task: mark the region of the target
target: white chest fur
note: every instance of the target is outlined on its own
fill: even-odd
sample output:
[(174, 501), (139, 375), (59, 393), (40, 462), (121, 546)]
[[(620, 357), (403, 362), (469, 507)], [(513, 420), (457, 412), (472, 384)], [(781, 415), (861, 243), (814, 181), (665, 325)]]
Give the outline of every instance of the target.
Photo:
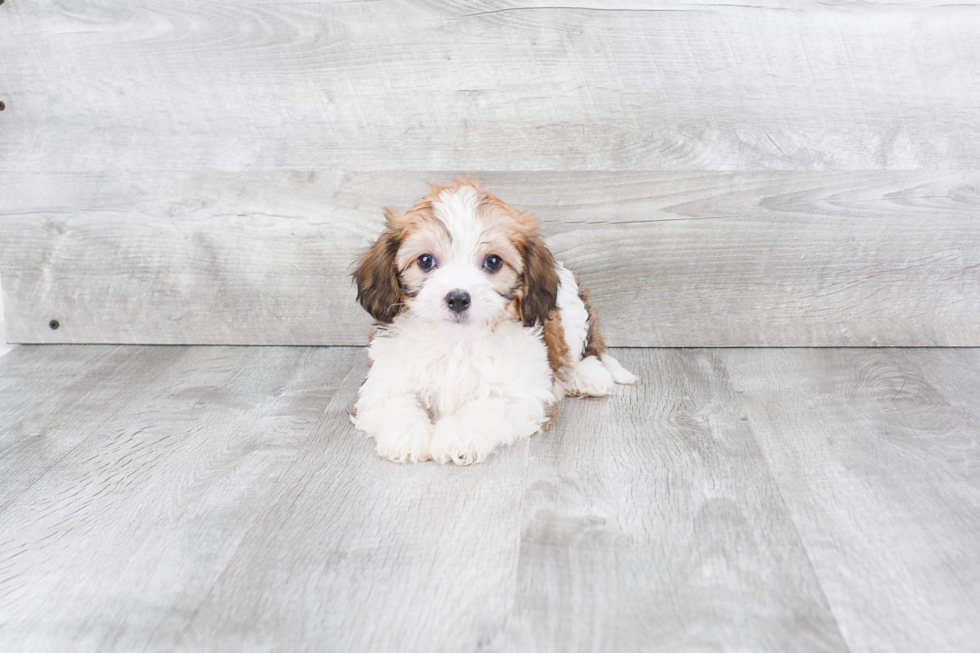
[(434, 324), (406, 315), (376, 336), (368, 350), (372, 363), (370, 387), (363, 388), (368, 392), (412, 393), (433, 420), (454, 413), (466, 402), (525, 394), (546, 397), (552, 393), (552, 381), (545, 348), (539, 329), (528, 329), (515, 322), (504, 322), (493, 330)]

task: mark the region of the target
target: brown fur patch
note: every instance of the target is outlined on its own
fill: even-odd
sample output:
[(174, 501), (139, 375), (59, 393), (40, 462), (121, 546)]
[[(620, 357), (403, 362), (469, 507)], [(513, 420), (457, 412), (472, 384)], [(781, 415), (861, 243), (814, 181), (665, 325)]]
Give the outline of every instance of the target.
[(520, 312), (525, 326), (532, 326), (545, 323), (556, 306), (559, 281), (554, 258), (539, 235), (535, 234), (518, 245), (518, 249), (522, 250), (525, 265), (524, 274), (524, 292), (520, 300)]
[(552, 424), (552, 420), (556, 419), (559, 411), (559, 403), (555, 402), (546, 409), (546, 420), (541, 424), (541, 432), (547, 432), (550, 428)]
[(353, 277), (357, 287), (357, 300), (379, 323), (390, 323), (404, 310), (402, 281), (397, 260), (398, 253), (405, 238), (424, 224), (442, 225), (433, 216), (431, 202), (423, 198), (407, 212), (392, 208), (385, 208), (385, 228), (371, 247), (360, 256)]
[(411, 222), (413, 215), (424, 214), (432, 215), (432, 204), (437, 201), (441, 193), (446, 190), (455, 191), (464, 186), (471, 186), (476, 190), (479, 200), (479, 212), (482, 219), (498, 228), (514, 246), (521, 258), (520, 268), (509, 260), (505, 252), (494, 252), (504, 256), (505, 261), (520, 274), (521, 286), (515, 293), (515, 305), (525, 326), (544, 325), (553, 309), (557, 306), (558, 276), (554, 259), (543, 240), (538, 219), (531, 213), (517, 209), (496, 197), (475, 178), (463, 176), (446, 185), (429, 184), (430, 194), (418, 201), (401, 219)]
[[(416, 202), (408, 211), (385, 208), (386, 227), (374, 244), (360, 258), (353, 276), (357, 285), (359, 303), (380, 323), (390, 323), (404, 308), (404, 301), (418, 291), (422, 278), (412, 274), (411, 264), (420, 253), (434, 253), (446, 227), (434, 216), (433, 205), (445, 190), (455, 191), (465, 186), (475, 188), (479, 199), (479, 214), (489, 224), (514, 247), (489, 244), (505, 262), (516, 283), (512, 306), (525, 326), (545, 325), (557, 305), (558, 279), (554, 258), (544, 242), (537, 217), (527, 212), (516, 209), (493, 195), (475, 179), (463, 176), (447, 185), (429, 184), (430, 193)], [(494, 276), (501, 286), (498, 290), (502, 295), (512, 287), (508, 275), (502, 272)], [(399, 257), (399, 251), (407, 239), (414, 244)]]
[(522, 321), (527, 327), (545, 323), (553, 309), (557, 306), (558, 278), (555, 261), (542, 236), (538, 219), (531, 213), (516, 209), (493, 195), (485, 188), (480, 188), (480, 211), (504, 232), (518, 250), (523, 260), (522, 288), (516, 296)]
[(595, 356), (601, 360), (603, 354), (607, 348), (600, 331), (600, 324), (598, 315), (594, 307), (589, 300), (589, 294), (586, 288), (576, 276), (576, 282), (579, 289), (579, 295), (583, 302), (588, 313), (588, 329), (584, 349), (584, 356)]
[(564, 380), (567, 369), (570, 365), (569, 349), (565, 340), (564, 330), (561, 323), (560, 310), (555, 308), (550, 313), (543, 326), (543, 338), (546, 348), (549, 365), (552, 371), (553, 380)]
[(353, 277), (357, 287), (357, 298), (363, 308), (371, 314), (378, 322), (390, 324), (402, 309), (402, 298), (395, 265), (395, 258), (400, 245), (401, 236), (399, 232), (387, 225), (383, 232), (367, 251), (362, 254), (358, 261)]

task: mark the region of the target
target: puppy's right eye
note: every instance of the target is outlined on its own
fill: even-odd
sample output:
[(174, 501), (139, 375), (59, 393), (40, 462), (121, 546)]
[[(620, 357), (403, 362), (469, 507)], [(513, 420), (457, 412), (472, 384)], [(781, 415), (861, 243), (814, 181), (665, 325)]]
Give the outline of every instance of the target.
[(417, 259), (418, 266), (426, 272), (430, 271), (436, 267), (436, 262), (433, 256), (429, 254), (424, 254)]

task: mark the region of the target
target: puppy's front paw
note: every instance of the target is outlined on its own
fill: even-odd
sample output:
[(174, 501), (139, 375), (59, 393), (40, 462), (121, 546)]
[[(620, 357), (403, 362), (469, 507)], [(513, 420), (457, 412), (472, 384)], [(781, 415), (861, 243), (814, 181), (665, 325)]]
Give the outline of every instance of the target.
[(413, 463), (422, 462), (430, 459), (430, 447), (433, 429), (431, 423), (418, 421), (414, 423), (392, 428), (383, 433), (376, 435), (378, 454), (387, 460), (398, 463)]
[(452, 463), (459, 465), (469, 465), (484, 461), (491, 452), (493, 447), (481, 442), (479, 437), (472, 429), (468, 429), (454, 416), (448, 416), (443, 418), (436, 423), (430, 452), (433, 460), (441, 464)]

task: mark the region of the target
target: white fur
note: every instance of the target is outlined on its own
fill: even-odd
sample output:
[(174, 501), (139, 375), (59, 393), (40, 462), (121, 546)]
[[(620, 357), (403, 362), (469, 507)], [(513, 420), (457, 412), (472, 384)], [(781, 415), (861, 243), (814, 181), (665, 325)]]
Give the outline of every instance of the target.
[(587, 310), (579, 294), (579, 289), (573, 273), (558, 261), (557, 268), (559, 279), (559, 288), (557, 300), (557, 304), (560, 310), (562, 326), (566, 343), (574, 363), (581, 360), (584, 351), (589, 325), (589, 318)]
[(474, 217), (479, 203), (474, 188), (465, 185), (456, 192), (444, 191), (440, 194), (439, 201), (433, 203), (434, 216), (445, 224), (453, 238), (450, 255), (439, 262), (439, 267), (429, 274), (423, 287), (412, 304), (412, 310), (417, 314), (453, 322), (455, 315), (446, 307), (445, 298), (450, 291), (458, 289), (467, 291), (471, 297), (471, 305), (466, 315), (468, 321), (477, 325), (498, 319), (506, 309), (506, 300), (497, 293), (481, 268), (474, 263), (486, 227)]
[(557, 266), (560, 283), (558, 297), (558, 306), (560, 310), (566, 345), (568, 346), (572, 369), (565, 379), (556, 384), (561, 388), (559, 394), (566, 394), (586, 396), (604, 396), (611, 392), (615, 383), (626, 384), (636, 383), (637, 377), (625, 370), (609, 353), (603, 353), (601, 361), (594, 356), (583, 356), (589, 327), (589, 314), (579, 293), (579, 287), (572, 272), (559, 262)]
[(547, 419), (546, 409), (553, 403), (551, 372), (539, 329), (528, 329), (516, 322), (504, 321), (495, 329), (466, 329), (457, 325), (436, 323), (408, 313), (377, 334), (367, 350), (373, 365), (359, 395), (354, 422), (355, 426), (377, 440), (377, 452), (388, 459), (403, 462), (427, 460), (468, 464), (482, 461), (496, 448), (537, 432)]
[[(482, 224), (476, 216), (478, 198), (474, 188), (464, 186), (454, 191), (444, 191), (433, 205), (434, 214), (447, 228), (452, 237), (451, 253), (426, 277), (421, 289), (392, 323), (379, 328), (368, 349), (371, 366), (352, 417), (355, 427), (376, 440), (378, 454), (395, 462), (418, 462), (430, 459), (443, 463), (469, 464), (483, 461), (494, 449), (538, 432), (548, 419), (549, 407), (566, 393), (593, 396), (609, 394), (615, 382), (631, 383), (637, 380), (609, 355), (583, 357), (590, 320), (572, 273), (559, 263), (558, 303), (573, 370), (565, 381), (554, 384), (540, 327), (526, 328), (520, 322), (506, 319), (507, 300), (497, 293), (476, 260), (481, 242), (492, 225)], [(471, 304), (463, 322), (446, 307), (446, 293), (457, 288), (471, 294)]]

